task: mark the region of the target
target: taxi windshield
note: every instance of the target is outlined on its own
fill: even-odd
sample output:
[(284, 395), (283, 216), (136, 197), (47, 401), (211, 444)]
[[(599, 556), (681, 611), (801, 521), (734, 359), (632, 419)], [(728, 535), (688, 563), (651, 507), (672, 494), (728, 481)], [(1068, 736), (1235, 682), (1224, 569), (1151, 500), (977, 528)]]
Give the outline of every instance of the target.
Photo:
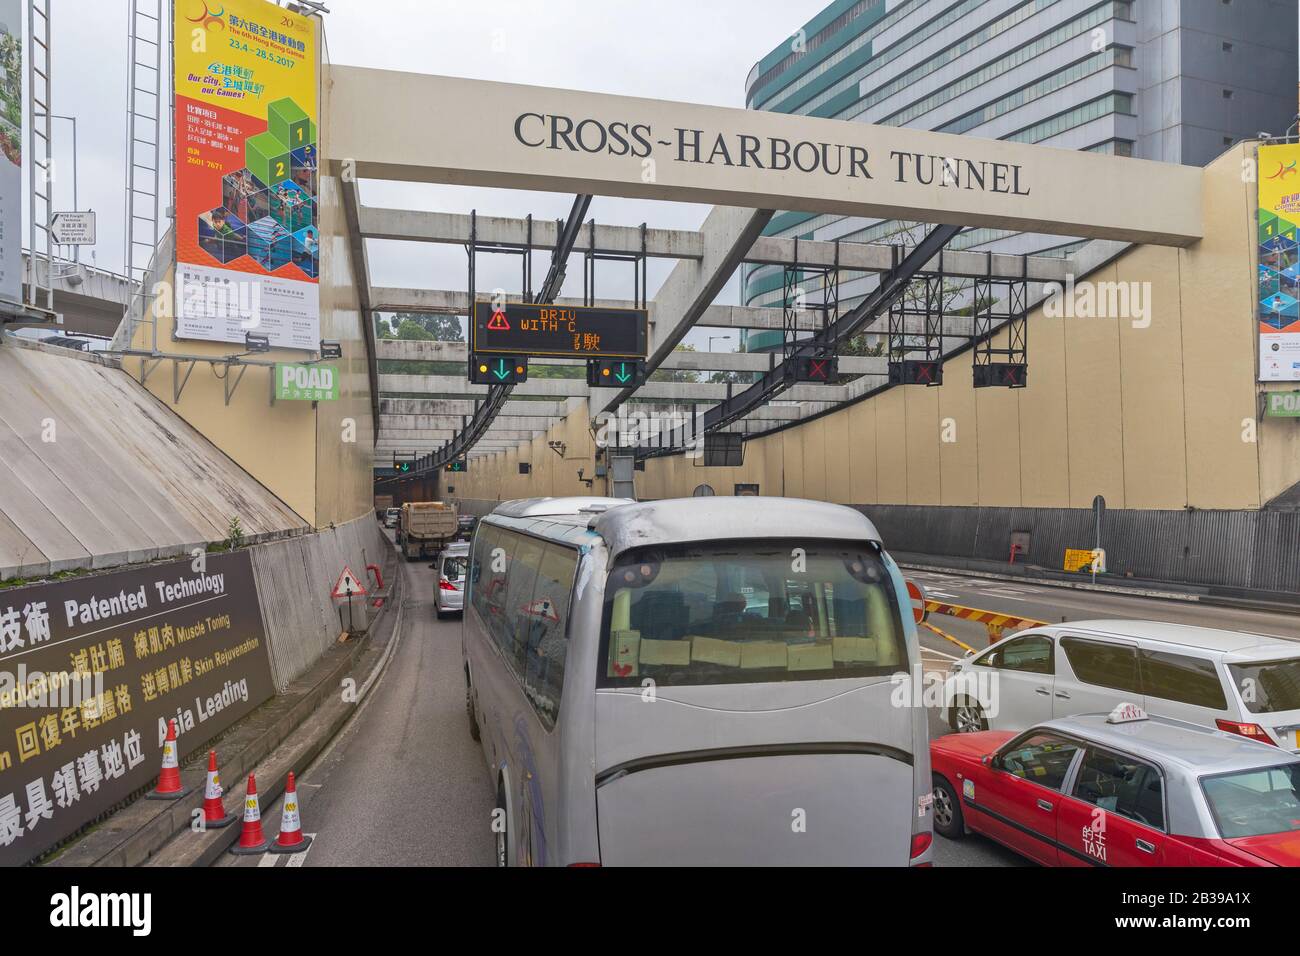
[(1225, 839), (1300, 831), (1300, 763), (1202, 778), (1202, 788), (1221, 835)]
[(888, 675), (907, 668), (906, 644), (892, 581), (878, 553), (859, 544), (770, 542), (745, 540), (635, 552), (622, 556), (609, 575), (604, 612), (601, 686), (638, 686), (648, 677), (663, 686), (783, 681)]

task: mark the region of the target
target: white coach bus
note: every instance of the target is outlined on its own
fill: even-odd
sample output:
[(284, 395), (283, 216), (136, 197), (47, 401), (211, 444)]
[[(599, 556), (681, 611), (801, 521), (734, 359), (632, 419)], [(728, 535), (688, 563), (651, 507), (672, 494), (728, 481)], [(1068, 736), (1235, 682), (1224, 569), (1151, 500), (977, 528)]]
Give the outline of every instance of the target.
[(482, 743), (504, 822), (496, 837), (501, 865), (922, 865), (931, 862), (930, 778), (926, 716), (920, 702), (900, 701), (894, 677), (917, 666), (920, 652), (903, 579), (869, 520), (851, 508), (797, 499), (713, 497), (638, 503), (617, 499), (536, 499), (508, 502), (480, 521), (472, 545), (462, 644), (471, 734)]

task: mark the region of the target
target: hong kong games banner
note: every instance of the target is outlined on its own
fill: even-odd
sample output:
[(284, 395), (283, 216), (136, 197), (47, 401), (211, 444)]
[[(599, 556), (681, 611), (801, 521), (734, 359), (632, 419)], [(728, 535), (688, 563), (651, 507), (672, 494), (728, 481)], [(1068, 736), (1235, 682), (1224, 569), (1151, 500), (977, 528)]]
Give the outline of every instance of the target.
[(243, 343), (249, 332), (268, 337), (272, 346), (316, 351), (319, 345), (318, 88), (318, 22), (261, 0), (175, 0), (176, 321), (178, 338)]
[(1300, 222), (1300, 144), (1259, 147), (1258, 180), (1258, 311), (1261, 381), (1300, 381), (1300, 268), (1297, 227)]

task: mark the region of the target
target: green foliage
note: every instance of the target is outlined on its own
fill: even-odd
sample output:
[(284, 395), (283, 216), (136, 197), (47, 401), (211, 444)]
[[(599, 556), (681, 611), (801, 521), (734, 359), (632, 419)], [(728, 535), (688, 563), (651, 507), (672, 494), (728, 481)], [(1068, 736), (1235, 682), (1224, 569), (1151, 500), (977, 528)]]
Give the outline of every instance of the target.
[(228, 521), (227, 536), (226, 541), (230, 550), (236, 550), (244, 545), (244, 533), (238, 515), (232, 515)]
[(377, 333), (379, 338), (387, 339), (462, 342), (466, 341), (459, 316), (435, 314), (396, 313), (392, 319), (378, 319), (377, 324)]

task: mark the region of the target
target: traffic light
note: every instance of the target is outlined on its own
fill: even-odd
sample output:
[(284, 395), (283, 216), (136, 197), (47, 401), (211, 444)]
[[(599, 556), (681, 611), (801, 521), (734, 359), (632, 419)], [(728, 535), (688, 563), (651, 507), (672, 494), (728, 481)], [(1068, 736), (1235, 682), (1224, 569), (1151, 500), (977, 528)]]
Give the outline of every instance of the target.
[(468, 367), (468, 377), (470, 382), (474, 384), (505, 385), (520, 384), (528, 379), (528, 356), (503, 356), (471, 355)]
[(798, 382), (804, 382), (828, 384), (834, 383), (838, 377), (838, 360), (836, 356), (796, 356), (794, 360), (794, 379)]
[(905, 360), (900, 362), (889, 362), (888, 367), (888, 380), (890, 384), (913, 385), (917, 384), (930, 386), (942, 384), (942, 362), (938, 360)]
[(619, 388), (638, 387), (644, 384), (646, 379), (646, 363), (642, 360), (614, 359), (590, 359), (587, 363), (587, 384), (592, 387), (606, 387)]
[(393, 467), (399, 473), (403, 474), (411, 472), (415, 458), (415, 454), (411, 453), (393, 452)]
[(468, 470), (468, 463), (467, 458), (462, 457), (447, 463), (444, 467), (445, 471), (451, 473), (466, 473)]
[(973, 365), (973, 387), (991, 387), (1021, 388), (1027, 386), (1027, 364), (1021, 363), (992, 362)]

